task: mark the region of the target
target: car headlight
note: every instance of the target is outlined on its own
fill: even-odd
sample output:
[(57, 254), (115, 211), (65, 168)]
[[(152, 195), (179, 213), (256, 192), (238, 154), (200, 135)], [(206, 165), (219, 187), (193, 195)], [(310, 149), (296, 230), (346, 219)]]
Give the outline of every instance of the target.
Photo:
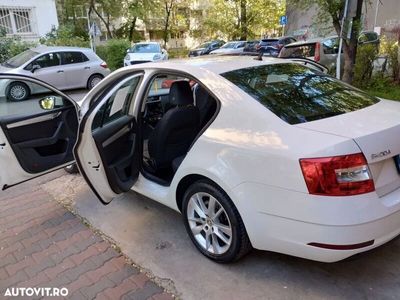
[(126, 60), (130, 60), (130, 56), (128, 55), (126, 55), (124, 59)]
[(153, 60), (158, 60), (162, 58), (161, 54), (155, 54), (153, 58)]

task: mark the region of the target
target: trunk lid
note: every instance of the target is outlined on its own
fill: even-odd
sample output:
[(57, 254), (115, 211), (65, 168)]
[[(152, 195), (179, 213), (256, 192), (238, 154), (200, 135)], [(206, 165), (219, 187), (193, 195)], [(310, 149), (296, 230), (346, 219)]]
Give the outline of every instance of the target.
[(400, 177), (399, 172), (396, 167), (395, 157), (400, 154), (400, 103), (394, 101), (382, 100), (376, 104), (360, 110), (328, 118), (300, 124), (293, 125), (302, 128), (344, 137), (351, 138), (355, 141), (367, 159), (374, 181), (376, 190), (379, 196), (389, 193), (400, 187)]

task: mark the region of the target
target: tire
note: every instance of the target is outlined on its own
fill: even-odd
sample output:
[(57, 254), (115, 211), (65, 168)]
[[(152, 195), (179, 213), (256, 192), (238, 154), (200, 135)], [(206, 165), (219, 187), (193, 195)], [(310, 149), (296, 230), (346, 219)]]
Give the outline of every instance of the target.
[[(238, 211), (228, 196), (221, 190), (213, 184), (205, 180), (201, 180), (191, 185), (185, 193), (182, 205), (182, 215), (187, 232), (192, 241), (200, 252), (208, 258), (219, 263), (228, 263), (238, 260), (249, 252), (252, 248), (243, 222)], [(214, 202), (214, 209), (212, 214), (209, 210), (210, 201)], [(203, 205), (203, 210), (201, 207), (200, 198)], [(194, 203), (198, 203), (195, 209)], [(193, 234), (194, 230), (198, 234)], [(209, 241), (207, 244), (207, 236)]]
[(88, 80), (87, 84), (87, 88), (90, 90), (100, 82), (100, 81), (105, 77), (99, 74), (93, 74), (95, 75), (91, 75)]
[(79, 171), (77, 166), (74, 162), (74, 164), (72, 164), (64, 168), (65, 171), (70, 174), (75, 174), (79, 173)]
[(16, 101), (14, 102), (26, 100), (30, 95), (30, 90), (28, 86), (24, 82), (20, 82), (16, 81), (17, 82), (11, 82), (7, 87), (5, 92), (6, 96), (9, 101)]

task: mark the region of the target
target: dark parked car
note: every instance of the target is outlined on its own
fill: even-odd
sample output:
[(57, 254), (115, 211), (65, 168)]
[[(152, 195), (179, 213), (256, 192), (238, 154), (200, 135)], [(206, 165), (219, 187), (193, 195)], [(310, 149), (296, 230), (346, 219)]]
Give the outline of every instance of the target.
[(268, 54), (274, 56), (278, 56), (278, 55), (280, 51), (284, 46), (297, 41), (296, 40), (295, 38), (289, 36), (285, 36), (285, 37), (274, 38), (262, 39), (259, 43), (257, 47), (257, 51), (262, 53), (264, 54)]
[(194, 57), (196, 56), (209, 54), (210, 52), (219, 48), (226, 43), (222, 40), (214, 40), (212, 41), (206, 42), (199, 46), (194, 49), (190, 50), (189, 55), (189, 57)]
[(258, 40), (250, 40), (252, 41), (247, 41), (243, 51), (246, 52), (257, 52), (257, 45), (258, 45), (260, 41)]

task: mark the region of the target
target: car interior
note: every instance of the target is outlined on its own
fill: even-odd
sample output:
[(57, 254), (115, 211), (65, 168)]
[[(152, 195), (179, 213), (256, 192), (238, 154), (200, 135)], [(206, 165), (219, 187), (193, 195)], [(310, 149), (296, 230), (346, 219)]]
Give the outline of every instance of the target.
[(196, 137), (213, 117), (217, 109), (217, 101), (197, 82), (191, 79), (167, 74), (163, 74), (155, 77), (152, 81), (142, 111), (143, 174), (152, 180), (164, 185), (168, 185), (185, 157)]
[[(39, 173), (74, 160), (72, 153), (72, 149), (76, 141), (78, 125), (76, 110), (74, 105), (62, 96), (44, 87), (40, 87), (43, 93), (39, 94), (31, 95), (25, 101), (19, 102), (11, 102), (7, 101), (6, 97), (0, 97), (0, 125), (22, 168), (27, 172), (33, 174)], [(33, 88), (38, 84), (26, 81), (19, 81), (27, 85)], [(51, 105), (47, 107), (41, 107), (41, 103), (50, 103)], [(8, 82), (8, 79), (2, 79), (1, 81)]]

